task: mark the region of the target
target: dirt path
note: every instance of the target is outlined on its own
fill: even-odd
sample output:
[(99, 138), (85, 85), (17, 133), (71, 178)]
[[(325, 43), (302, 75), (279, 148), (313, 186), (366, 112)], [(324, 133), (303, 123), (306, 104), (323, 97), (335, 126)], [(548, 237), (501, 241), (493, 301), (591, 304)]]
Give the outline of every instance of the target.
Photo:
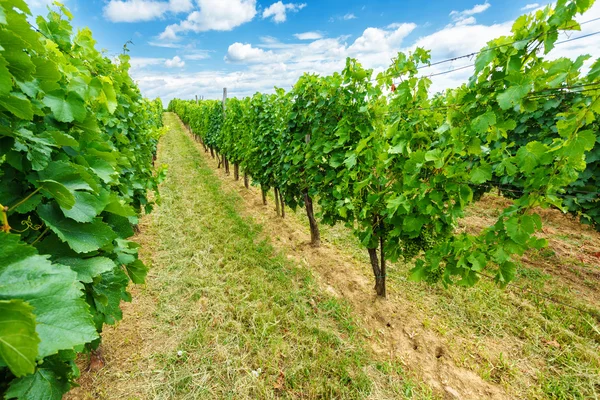
[[(353, 291), (361, 291), (368, 283), (357, 275), (350, 285), (357, 287), (348, 292), (341, 286), (323, 290), (308, 267), (320, 253), (299, 247), (290, 251), (289, 258), (298, 258), (299, 262), (294, 262), (275, 250), (262, 238), (273, 228), (270, 223), (262, 227), (239, 213), (247, 208), (246, 203), (222, 184), (189, 137), (181, 129), (178, 118), (166, 113), (165, 121), (170, 130), (160, 143), (158, 162), (169, 164), (169, 174), (161, 189), (162, 204), (150, 215), (141, 220), (141, 233), (135, 239), (142, 244), (141, 257), (152, 266), (145, 286), (132, 288), (133, 302), (123, 304), (124, 319), (116, 326), (107, 328), (103, 334), (103, 353), (107, 364), (98, 372), (86, 371), (87, 363), (81, 359), (83, 373), (78, 387), (68, 395), (67, 399), (335, 399), (437, 399), (429, 386), (405, 369), (403, 357), (386, 349), (387, 331), (379, 340), (379, 333), (364, 328), (344, 299), (335, 297), (344, 294), (354, 303)], [(280, 230), (282, 239), (293, 235), (298, 244), (304, 240), (300, 233), (285, 225)], [(381, 343), (380, 356), (375, 358), (366, 341)], [(333, 263), (335, 254), (324, 249), (321, 256)], [(341, 269), (332, 269), (336, 281)], [(442, 356), (439, 371), (445, 368)], [(414, 362), (407, 358), (406, 366)]]
[(310, 268), (318, 273), (320, 284), (325, 290), (337, 297), (349, 301), (353, 311), (359, 318), (371, 348), (382, 359), (399, 360), (412, 372), (441, 395), (448, 398), (473, 399), (506, 399), (510, 398), (500, 386), (485, 381), (474, 372), (456, 365), (445, 340), (433, 331), (424, 328), (417, 310), (410, 301), (392, 288), (389, 292), (387, 301), (374, 296), (372, 274), (367, 264), (358, 262), (352, 255), (342, 251), (325, 239), (321, 248), (315, 249), (309, 245), (310, 235), (301, 213), (289, 213), (284, 220), (275, 215), (274, 204), (263, 205), (259, 188), (245, 189), (242, 178), (234, 182), (232, 165), (230, 175), (226, 175), (224, 169), (217, 169), (217, 161), (211, 158), (210, 153), (204, 152), (200, 144), (195, 144), (207, 163), (222, 180), (224, 188), (241, 196), (244, 202), (239, 212), (250, 217), (264, 228), (263, 234), (278, 249), (289, 258)]

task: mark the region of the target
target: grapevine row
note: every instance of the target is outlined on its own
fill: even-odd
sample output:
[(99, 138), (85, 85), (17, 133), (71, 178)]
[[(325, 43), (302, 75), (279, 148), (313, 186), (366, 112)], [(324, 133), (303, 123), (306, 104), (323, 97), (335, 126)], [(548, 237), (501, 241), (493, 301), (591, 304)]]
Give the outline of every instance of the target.
[[(536, 236), (543, 224), (536, 210), (550, 206), (579, 213), (583, 222), (598, 223), (600, 214), (598, 187), (600, 144), (597, 119), (600, 109), (600, 59), (590, 64), (585, 54), (574, 60), (547, 58), (561, 32), (581, 29), (575, 18), (588, 10), (594, 2), (562, 0), (554, 5), (516, 19), (510, 35), (490, 41), (475, 59), (475, 71), (467, 84), (431, 96), (431, 78), (420, 76), (419, 69), (430, 64), (430, 52), (420, 48), (409, 54), (399, 53), (388, 70), (373, 78), (373, 71), (364, 69), (355, 59), (348, 59), (344, 71), (329, 76), (303, 75), (289, 92), (279, 89), (273, 94), (257, 94), (248, 99), (229, 99), (224, 106), (218, 101), (195, 101), (173, 100), (169, 106), (227, 169), (229, 160), (264, 191), (275, 188), (275, 198), (292, 207), (305, 206), (311, 227), (313, 245), (319, 246), (319, 234), (312, 201), (319, 203), (319, 220), (330, 225), (341, 221), (351, 228), (369, 253), (378, 295), (385, 296), (386, 260), (416, 260), (410, 279), (472, 286), (483, 276), (492, 276), (502, 287), (514, 279), (517, 266), (516, 258), (530, 248), (541, 248), (548, 244)], [(501, 211), (495, 223), (477, 234), (455, 232), (456, 221), (463, 216), (465, 208), (494, 186), (514, 197), (513, 204)]]
[(89, 353), (98, 347), (103, 326), (122, 319), (120, 302), (132, 299), (127, 290), (128, 282), (143, 283), (148, 269), (137, 256), (139, 245), (130, 240), (141, 211), (149, 212), (154, 204), (147, 192), (156, 190), (164, 171), (155, 171), (153, 162), (162, 125), (162, 103), (145, 100), (128, 74), (130, 57), (125, 53), (111, 61), (97, 50), (90, 31), (86, 28), (73, 35), (70, 12), (60, 5), (45, 18), (38, 16), (35, 28), (28, 22), (31, 12), (22, 0), (2, 0), (0, 7), (0, 399), (60, 399), (72, 386), (79, 373), (75, 360), (78, 353)]

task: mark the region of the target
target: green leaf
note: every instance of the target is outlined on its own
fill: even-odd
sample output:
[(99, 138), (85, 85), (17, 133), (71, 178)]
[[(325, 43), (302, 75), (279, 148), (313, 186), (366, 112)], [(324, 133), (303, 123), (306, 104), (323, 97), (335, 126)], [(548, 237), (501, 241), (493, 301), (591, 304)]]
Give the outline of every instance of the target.
[(485, 133), (492, 126), (496, 125), (496, 116), (493, 111), (489, 111), (483, 114), (482, 114), (477, 117), (472, 121), (471, 125), (475, 132), (480, 133)]
[(84, 122), (86, 115), (86, 111), (83, 99), (75, 92), (70, 92), (65, 97), (65, 94), (61, 89), (60, 91), (55, 91), (46, 95), (43, 100), (43, 103), (51, 109), (56, 119), (61, 122), (71, 122), (75, 120), (79, 122)]
[[(7, 68), (8, 62), (0, 54), (0, 95), (3, 96), (9, 94), (12, 88), (13, 82), (10, 73)], [(0, 10), (2, 10), (1, 8), (0, 6)]]
[(46, 83), (55, 82), (59, 82), (62, 76), (58, 68), (58, 66), (55, 62), (51, 60), (46, 58), (37, 57), (32, 59), (32, 60), (36, 66), (36, 69), (34, 75), (37, 79)]
[(46, 194), (55, 199), (62, 208), (67, 209), (71, 209), (75, 204), (76, 199), (69, 189), (62, 184), (58, 182), (51, 180), (43, 180), (39, 182), (43, 185), (42, 191)]
[(126, 298), (126, 288), (130, 280), (120, 267), (102, 274), (99, 282), (93, 286), (94, 302), (96, 308), (103, 316), (104, 323), (113, 324), (118, 320), (122, 318), (122, 312), (119, 307), (122, 300)]
[(578, 133), (574, 139), (564, 150), (564, 154), (572, 159), (577, 159), (583, 156), (587, 152), (593, 149), (596, 141), (596, 137), (593, 131), (589, 130), (585, 130)]
[(40, 340), (36, 332), (36, 328), (35, 317), (33, 313), (33, 307), (21, 300), (0, 300), (0, 358), (10, 369), (13, 374), (18, 377), (28, 374), (32, 374), (35, 370), (35, 362), (38, 351), (38, 345)]
[(80, 147), (79, 146), (79, 142), (71, 136), (63, 132), (57, 131), (51, 131), (50, 134), (54, 140), (55, 144), (62, 147), (63, 146), (68, 146), (76, 148)]
[(492, 165), (480, 165), (471, 171), (470, 178), (471, 182), (475, 184), (481, 184), (491, 180), (492, 178)]
[(106, 97), (106, 103), (109, 111), (112, 115), (114, 113), (118, 105), (117, 100), (116, 94), (113, 86), (111, 82), (103, 81), (103, 91)]
[(48, 256), (38, 255), (36, 249), (19, 241), (19, 235), (2, 234), (0, 241), (0, 300), (10, 300), (19, 299), (25, 301), (32, 307), (36, 322), (36, 331), (40, 340), (37, 357), (42, 358), (56, 353), (60, 350), (72, 349), (95, 340), (98, 336), (86, 303), (83, 299), (82, 285), (77, 279), (76, 273), (66, 266), (58, 264), (53, 264), (48, 260)]
[(58, 263), (69, 266), (72, 270), (76, 272), (78, 280), (85, 283), (90, 283), (98, 276), (115, 268), (116, 264), (110, 259), (106, 257), (97, 257), (82, 259), (83, 258), (68, 257), (64, 257), (57, 260)]
[(588, 74), (588, 79), (589, 81), (593, 81), (599, 78), (600, 76), (600, 58), (598, 58), (592, 65)]
[(145, 279), (147, 275), (148, 269), (141, 260), (138, 259), (131, 263), (126, 266), (127, 271), (132, 282), (136, 284), (141, 284), (145, 283)]
[(59, 203), (65, 216), (79, 222), (92, 222), (103, 210), (107, 202), (106, 196), (100, 196), (80, 191), (76, 191), (74, 194), (74, 205), (70, 208), (64, 207)]
[(63, 396), (70, 388), (69, 381), (63, 378), (61, 380), (52, 369), (40, 368), (33, 375), (29, 375), (12, 382), (6, 394), (6, 399), (31, 400), (61, 400)]
[(402, 227), (404, 231), (410, 233), (419, 233), (426, 220), (425, 221), (425, 217), (420, 216), (416, 215), (409, 215), (404, 218)]
[(14, 115), (19, 118), (29, 121), (33, 119), (33, 110), (30, 101), (23, 94), (19, 93), (11, 93), (10, 95), (4, 96), (0, 96), (0, 106)]
[(40, 217), (53, 232), (57, 234), (60, 239), (68, 244), (72, 249), (78, 253), (85, 253), (98, 250), (111, 242), (118, 237), (115, 232), (99, 218), (94, 219), (92, 223), (79, 223), (69, 219), (65, 219), (58, 206), (51, 204), (47, 204), (38, 206), (38, 214)]
[(54, 161), (38, 173), (40, 180), (52, 180), (60, 183), (66, 187), (72, 192), (77, 190), (96, 191), (98, 186), (93, 175), (84, 167), (69, 162), (61, 161)]
[(519, 217), (515, 216), (511, 217), (504, 221), (505, 228), (508, 235), (512, 240), (521, 245), (526, 245), (529, 238), (535, 231), (541, 227), (541, 218), (537, 215), (523, 215)]
[(515, 106), (519, 104), (524, 97), (528, 95), (532, 88), (532, 86), (529, 82), (525, 84), (512, 86), (502, 93), (497, 96), (497, 100), (499, 105), (501, 109), (506, 110)]
[(124, 217), (136, 217), (137, 215), (134, 209), (130, 206), (125, 203), (124, 200), (120, 199), (117, 194), (113, 192), (110, 194), (109, 201), (104, 210), (105, 211), (117, 215)]
[(489, 49), (483, 49), (478, 55), (475, 62), (475, 73), (477, 74), (494, 59), (496, 55), (496, 51), (488, 48)]

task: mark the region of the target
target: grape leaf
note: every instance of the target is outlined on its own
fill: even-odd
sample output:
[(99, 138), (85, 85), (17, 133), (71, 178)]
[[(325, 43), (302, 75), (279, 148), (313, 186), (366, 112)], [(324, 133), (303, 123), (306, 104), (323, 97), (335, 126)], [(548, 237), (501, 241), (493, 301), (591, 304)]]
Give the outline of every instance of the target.
[(30, 102), (23, 94), (19, 93), (11, 93), (10, 95), (0, 96), (0, 107), (2, 107), (16, 116), (21, 119), (28, 120), (32, 120), (33, 116), (33, 110)]
[(16, 380), (10, 386), (5, 395), (5, 399), (32, 400), (61, 400), (63, 396), (70, 388), (69, 380), (64, 379), (60, 379), (52, 369), (46, 368), (40, 368), (35, 373)]
[(106, 195), (100, 196), (81, 191), (76, 191), (73, 193), (74, 199), (73, 207), (68, 208), (59, 203), (65, 216), (79, 222), (92, 222), (103, 210), (106, 205), (107, 199)]
[(491, 165), (480, 165), (472, 170), (470, 177), (471, 182), (477, 184), (481, 184), (486, 182), (492, 179), (492, 169)]
[(38, 351), (38, 345), (40, 340), (36, 332), (36, 325), (32, 307), (21, 300), (0, 300), (0, 359), (4, 361), (14, 375), (18, 377), (28, 374), (32, 374), (35, 369), (35, 362)]
[(80, 223), (69, 219), (65, 219), (57, 205), (53, 204), (46, 204), (38, 206), (38, 214), (51, 230), (54, 232), (75, 251), (79, 253), (85, 253), (97, 250), (110, 243), (117, 238), (116, 233), (99, 218), (94, 219), (92, 223)]
[(76, 92), (69, 92), (67, 96), (61, 89), (48, 94), (43, 98), (43, 103), (51, 109), (56, 120), (63, 122), (71, 122), (75, 120), (79, 122), (84, 122), (86, 115), (86, 111), (83, 100)]
[(71, 209), (75, 204), (76, 199), (71, 191), (62, 184), (58, 182), (51, 180), (43, 180), (39, 182), (43, 185), (42, 191), (50, 196), (50, 197), (55, 199), (62, 208), (67, 209)]
[(129, 276), (133, 283), (137, 284), (141, 284), (145, 283), (145, 279), (148, 271), (148, 269), (141, 260), (137, 259), (132, 263), (128, 264), (126, 267)]
[(94, 257), (85, 259), (72, 257), (65, 257), (57, 259), (58, 263), (69, 266), (72, 270), (76, 272), (79, 281), (86, 283), (91, 283), (94, 278), (116, 267), (116, 264), (110, 259), (106, 257)]
[(497, 96), (497, 100), (499, 105), (502, 110), (506, 110), (519, 104), (522, 99), (531, 91), (532, 85), (528, 83), (528, 84), (517, 85), (509, 87), (507, 90), (501, 93)]
[(19, 299), (25, 301), (32, 307), (36, 322), (36, 331), (39, 337), (38, 358), (42, 358), (56, 353), (60, 350), (73, 348), (95, 340), (98, 336), (90, 315), (88, 307), (82, 296), (83, 287), (77, 279), (77, 275), (69, 267), (58, 264), (53, 264), (44, 256), (38, 255), (36, 249), (20, 242), (18, 235), (4, 234), (0, 242), (0, 300), (10, 300)]

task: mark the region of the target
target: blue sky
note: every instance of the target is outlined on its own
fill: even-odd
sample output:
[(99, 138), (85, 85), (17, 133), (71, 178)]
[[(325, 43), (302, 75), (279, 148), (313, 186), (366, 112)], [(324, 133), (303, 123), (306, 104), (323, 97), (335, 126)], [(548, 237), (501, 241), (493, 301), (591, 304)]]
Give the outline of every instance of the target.
[[(90, 27), (100, 49), (106, 49), (109, 56), (119, 53), (124, 43), (131, 39), (132, 73), (146, 97), (162, 97), (165, 102), (174, 97), (189, 98), (199, 95), (218, 99), (224, 86), (234, 96), (246, 96), (258, 91), (271, 91), (275, 85), (289, 89), (303, 72), (327, 74), (342, 69), (346, 56), (355, 57), (365, 65), (378, 71), (386, 67), (396, 53), (420, 46), (430, 49), (434, 60), (449, 58), (478, 50), (489, 40), (508, 33), (515, 18), (545, 5), (548, 1), (518, 0), (401, 1), (383, 0), (313, 0), (297, 1), (249, 0), (65, 0), (66, 4), (75, 15), (74, 27)], [(575, 56), (585, 53), (600, 57), (600, 35), (557, 48), (554, 56)], [(466, 69), (433, 78), (435, 91), (455, 86), (467, 80), (472, 70)], [(467, 59), (428, 69), (427, 74), (439, 72), (471, 64)], [(43, 13), (51, 0), (27, 0), (35, 14)], [(600, 21), (584, 25), (584, 33), (600, 30)], [(600, 2), (582, 20), (600, 17)]]

